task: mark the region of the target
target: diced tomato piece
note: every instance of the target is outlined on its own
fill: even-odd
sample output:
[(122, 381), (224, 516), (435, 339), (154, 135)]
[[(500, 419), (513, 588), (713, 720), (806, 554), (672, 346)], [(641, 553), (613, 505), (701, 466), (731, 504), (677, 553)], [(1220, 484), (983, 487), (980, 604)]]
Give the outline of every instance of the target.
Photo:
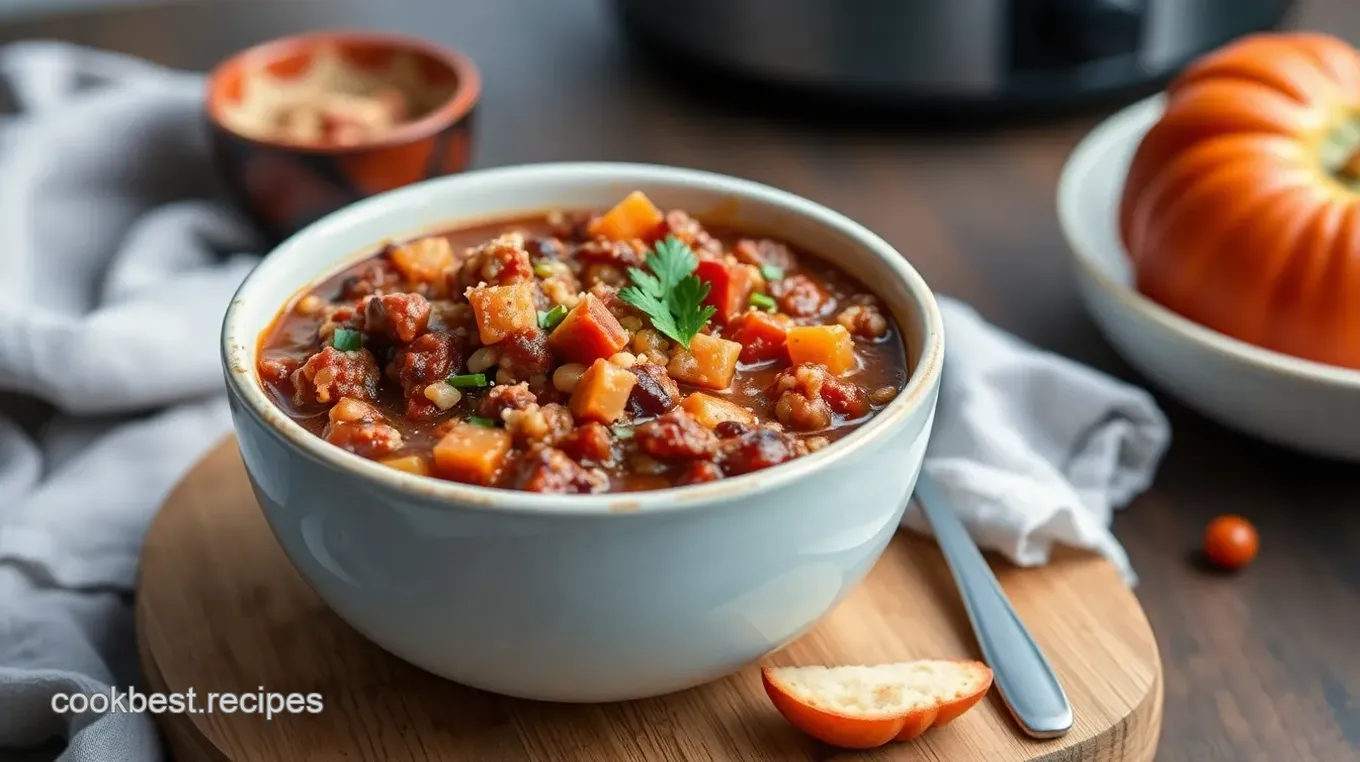
[(795, 365), (806, 363), (817, 364), (825, 367), (834, 375), (843, 375), (856, 367), (853, 340), (848, 330), (843, 325), (798, 326), (787, 331), (787, 346), (791, 361)]
[(793, 322), (788, 316), (778, 313), (770, 313), (758, 311), (746, 311), (730, 324), (729, 337), (743, 346), (739, 358), (742, 363), (756, 363), (774, 359), (787, 360), (788, 356), (786, 343), (787, 333)]
[(676, 486), (682, 486), (705, 483), (722, 479), (724, 475), (720, 467), (711, 461), (701, 460), (690, 463), (680, 474), (676, 482)]
[(466, 296), (475, 316), (481, 341), (486, 345), (496, 344), (511, 334), (536, 330), (538, 326), (534, 288), (531, 283), (516, 283), (504, 286), (487, 286), (469, 289)]
[(605, 214), (595, 219), (588, 225), (587, 232), (590, 236), (601, 236), (614, 241), (626, 241), (634, 239), (651, 240), (660, 232), (664, 222), (664, 214), (640, 191), (633, 191)]
[(588, 295), (572, 309), (550, 335), (547, 342), (549, 350), (566, 362), (574, 362), (588, 365), (597, 359), (607, 358), (621, 351), (627, 344), (629, 335), (603, 302), (593, 294)]
[(463, 421), (454, 425), (432, 449), (437, 472), (446, 478), (470, 484), (490, 485), (504, 462), (512, 444), (512, 435), (504, 429), (487, 427)]
[(716, 308), (715, 319), (719, 324), (727, 324), (747, 310), (749, 298), (754, 285), (752, 269), (744, 264), (736, 263), (731, 264), (718, 260), (707, 259), (699, 261), (695, 273), (699, 279), (710, 283), (710, 290), (703, 303)]
[(610, 424), (622, 417), (632, 390), (638, 378), (628, 370), (603, 359), (597, 359), (584, 373), (574, 390), (569, 402), (569, 408), (578, 421), (593, 421), (604, 424)]
[(731, 383), (742, 347), (739, 343), (705, 334), (697, 334), (691, 339), (689, 351), (677, 346), (666, 369), (672, 378), (680, 382), (716, 390), (727, 389)]

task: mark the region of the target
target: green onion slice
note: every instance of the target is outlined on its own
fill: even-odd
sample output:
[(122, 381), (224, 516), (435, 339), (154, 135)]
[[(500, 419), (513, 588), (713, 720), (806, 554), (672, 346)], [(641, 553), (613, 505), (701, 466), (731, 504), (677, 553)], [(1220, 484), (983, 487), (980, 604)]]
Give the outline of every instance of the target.
[(762, 276), (767, 282), (780, 280), (785, 277), (785, 272), (783, 268), (769, 263), (762, 263), (759, 268)]
[(334, 348), (340, 351), (354, 351), (359, 350), (362, 346), (362, 335), (358, 331), (345, 328), (336, 328), (332, 333), (331, 343)]
[(470, 416), (466, 421), (471, 424), (490, 428), (496, 426), (496, 422), (491, 419), (478, 416)]
[(775, 311), (777, 304), (775, 300), (768, 295), (757, 292), (751, 294), (749, 301), (751, 305), (769, 312)]
[(484, 387), (489, 385), (486, 375), (482, 373), (475, 374), (462, 374), (452, 376), (446, 379), (447, 383), (456, 388), (477, 388)]
[(534, 264), (532, 269), (535, 274), (536, 275), (542, 278), (548, 278), (553, 276), (556, 274), (556, 270), (552, 265), (545, 261), (541, 261)]
[(616, 425), (611, 427), (612, 431), (617, 438), (623, 440), (631, 439), (634, 435), (634, 428), (630, 426)]
[(568, 312), (567, 308), (562, 305), (557, 305), (547, 312), (538, 312), (538, 318), (540, 327), (544, 330), (552, 330), (564, 319)]

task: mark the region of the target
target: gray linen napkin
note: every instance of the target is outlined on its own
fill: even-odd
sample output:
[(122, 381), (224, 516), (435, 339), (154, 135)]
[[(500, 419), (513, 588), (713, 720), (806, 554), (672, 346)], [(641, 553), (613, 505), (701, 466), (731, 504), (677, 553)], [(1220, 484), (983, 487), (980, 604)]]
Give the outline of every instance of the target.
[[(137, 681), (128, 602), (142, 536), (158, 504), (189, 466), (229, 429), (216, 348), (220, 318), (236, 286), (255, 260), (239, 253), (257, 248), (247, 227), (216, 201), (200, 120), (201, 79), (106, 53), (36, 42), (0, 50), (0, 76), (21, 113), (0, 121), (0, 388), (53, 407), (43, 426), (15, 425), (32, 411), (0, 408), (0, 752), (65, 738), (64, 760), (137, 762), (162, 758), (149, 715), (54, 713), (52, 694), (102, 691)], [(1051, 544), (1064, 543), (1101, 552), (1132, 578), (1122, 551), (1108, 529), (1111, 513), (1148, 485), (1169, 438), (1166, 422), (1147, 394), (1063, 359), (1028, 347), (983, 322), (968, 307), (944, 299), (948, 351), (940, 407), (925, 467), (952, 499), (980, 543), (1021, 564), (1044, 563)], [(903, 523), (922, 529), (914, 509)]]
[[(63, 760), (158, 760), (161, 755), (150, 716), (134, 714), (58, 714), (50, 708), (53, 693), (95, 693), (136, 680), (129, 600), (142, 537), (157, 506), (186, 468), (231, 427), (224, 400), (216, 337), (225, 306), (255, 259), (230, 253), (253, 248), (251, 232), (213, 200), (214, 186), (200, 123), (202, 80), (121, 57), (59, 45), (26, 44), (0, 50), (0, 75), (19, 114), (0, 117), (0, 389), (17, 393), (0, 413), (0, 750), (32, 746), (54, 737), (68, 739)], [(17, 418), (40, 423), (20, 428)]]

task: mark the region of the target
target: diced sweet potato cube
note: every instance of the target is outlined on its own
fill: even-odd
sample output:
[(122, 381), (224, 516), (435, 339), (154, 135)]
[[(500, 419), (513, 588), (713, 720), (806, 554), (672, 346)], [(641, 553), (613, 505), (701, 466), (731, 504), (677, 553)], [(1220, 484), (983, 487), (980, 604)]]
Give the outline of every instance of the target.
[(799, 326), (789, 329), (787, 333), (787, 345), (791, 363), (795, 365), (810, 363), (823, 365), (833, 374), (838, 376), (843, 375), (856, 367), (853, 339), (846, 328), (838, 324), (833, 325)]
[(485, 286), (467, 289), (467, 298), (474, 312), (481, 341), (486, 345), (496, 344), (508, 336), (523, 331), (537, 330), (538, 322), (534, 296), (534, 287), (532, 283), (516, 283), (504, 286)]
[(752, 269), (746, 265), (738, 263), (728, 263), (720, 260), (706, 259), (698, 263), (695, 273), (698, 278), (710, 284), (710, 290), (703, 303), (712, 306), (717, 310), (713, 318), (720, 324), (726, 324), (747, 311), (748, 303), (755, 280)]
[(435, 468), (439, 475), (456, 481), (486, 486), (493, 482), (512, 445), (512, 435), (504, 429), (483, 426), (463, 421), (455, 424), (433, 448)]
[(591, 221), (587, 229), (588, 234), (592, 236), (602, 236), (614, 241), (625, 241), (635, 239), (652, 240), (662, 228), (664, 221), (664, 214), (641, 191), (634, 191), (603, 215)]
[(742, 363), (756, 363), (774, 359), (787, 359), (786, 335), (788, 330), (792, 325), (791, 319), (783, 314), (758, 311), (747, 311), (736, 318), (729, 326), (729, 337), (743, 346), (739, 358)]
[(328, 420), (333, 426), (344, 423), (369, 422), (382, 422), (386, 420), (380, 410), (366, 401), (350, 397), (343, 397), (332, 407), (328, 414)]
[(433, 283), (440, 279), (445, 271), (455, 264), (453, 251), (447, 239), (441, 236), (431, 236), (406, 243), (393, 249), (389, 255), (392, 264), (407, 280), (417, 283)]
[(677, 346), (667, 367), (668, 374), (677, 381), (695, 386), (718, 390), (727, 389), (731, 383), (742, 347), (739, 343), (704, 334), (697, 334), (691, 339), (689, 351)]
[(632, 390), (638, 378), (630, 371), (603, 359), (597, 359), (582, 375), (569, 400), (569, 408), (578, 422), (593, 421), (604, 424), (610, 424), (622, 417)]
[(686, 397), (680, 405), (701, 424), (710, 429), (716, 428), (718, 424), (728, 420), (748, 425), (754, 425), (757, 419), (752, 412), (730, 401), (699, 392), (695, 392)]
[(628, 333), (600, 299), (588, 293), (563, 319), (550, 335), (547, 344), (550, 351), (566, 362), (573, 362), (588, 365), (597, 359), (607, 358), (623, 350), (629, 339)]
[(382, 464), (395, 469), (420, 476), (426, 476), (430, 474), (429, 464), (424, 457), (417, 455), (406, 455), (380, 460)]

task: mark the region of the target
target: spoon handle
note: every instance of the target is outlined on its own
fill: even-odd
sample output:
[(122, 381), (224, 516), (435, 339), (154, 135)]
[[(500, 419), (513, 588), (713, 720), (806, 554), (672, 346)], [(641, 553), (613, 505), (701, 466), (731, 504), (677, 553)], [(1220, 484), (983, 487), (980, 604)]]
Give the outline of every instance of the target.
[(918, 479), (915, 493), (954, 577), (983, 655), (994, 673), (995, 682), (1014, 718), (1025, 733), (1036, 738), (1052, 738), (1065, 734), (1073, 724), (1072, 709), (1064, 690), (1044, 655), (1012, 607), (978, 548), (955, 512), (924, 472)]

